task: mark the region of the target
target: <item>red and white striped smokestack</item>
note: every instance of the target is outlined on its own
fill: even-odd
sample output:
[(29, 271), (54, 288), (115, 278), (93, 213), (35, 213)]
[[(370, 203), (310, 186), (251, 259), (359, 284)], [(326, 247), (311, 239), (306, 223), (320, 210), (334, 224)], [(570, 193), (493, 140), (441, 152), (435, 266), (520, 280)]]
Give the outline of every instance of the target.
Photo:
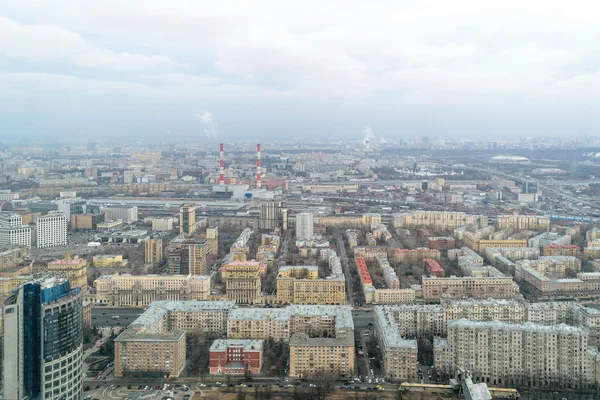
[(219, 181), (219, 185), (224, 185), (224, 146), (222, 142), (220, 145), (220, 170)]
[(257, 171), (256, 186), (257, 188), (261, 188), (261, 183), (262, 185), (261, 178), (261, 151), (260, 144), (257, 144)]

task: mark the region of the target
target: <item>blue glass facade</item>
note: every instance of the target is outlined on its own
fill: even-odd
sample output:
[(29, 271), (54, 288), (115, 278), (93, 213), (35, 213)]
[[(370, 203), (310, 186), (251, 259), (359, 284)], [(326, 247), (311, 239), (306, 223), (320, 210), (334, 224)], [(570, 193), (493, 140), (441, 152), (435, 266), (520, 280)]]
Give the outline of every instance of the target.
[[(21, 332), (22, 350), (17, 356), (21, 361), (15, 363), (13, 368), (21, 366), (22, 372), (18, 392), (18, 398), (27, 397), (32, 400), (41, 399), (78, 399), (81, 393), (81, 383), (80, 374), (83, 338), (82, 315), (82, 306), (79, 288), (72, 290), (68, 281), (56, 281), (52, 277), (50, 281), (33, 281), (20, 286), (12, 301), (19, 302), (22, 318), (22, 325), (19, 330), (12, 330), (12, 332)], [(19, 323), (17, 318), (10, 323)], [(4, 339), (5, 346), (9, 343)]]
[(35, 399), (41, 390), (41, 349), (42, 341), (41, 310), (42, 306), (40, 285), (34, 284), (25, 284), (21, 289), (23, 292), (23, 304), (22, 308), (23, 312), (23, 364), (24, 394)]

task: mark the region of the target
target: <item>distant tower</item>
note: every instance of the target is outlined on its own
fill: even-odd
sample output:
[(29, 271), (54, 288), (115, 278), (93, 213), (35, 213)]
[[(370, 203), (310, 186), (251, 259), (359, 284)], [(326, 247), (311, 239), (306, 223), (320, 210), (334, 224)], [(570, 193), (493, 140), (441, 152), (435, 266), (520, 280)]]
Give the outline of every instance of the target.
[(296, 218), (296, 234), (297, 240), (310, 240), (313, 236), (313, 213), (304, 212), (297, 215)]
[(182, 204), (180, 207), (180, 214), (179, 219), (180, 229), (180, 233), (191, 234), (196, 230), (196, 206), (193, 204)]
[(219, 185), (224, 185), (224, 146), (222, 142), (220, 145), (220, 168), (219, 181)]
[(261, 149), (260, 144), (257, 144), (257, 167), (256, 186), (257, 188), (261, 188), (262, 183), (261, 180)]
[(262, 232), (271, 232), (278, 227), (282, 228), (282, 220), (281, 213), (282, 203), (277, 201), (266, 201), (261, 204), (259, 222), (259, 230)]

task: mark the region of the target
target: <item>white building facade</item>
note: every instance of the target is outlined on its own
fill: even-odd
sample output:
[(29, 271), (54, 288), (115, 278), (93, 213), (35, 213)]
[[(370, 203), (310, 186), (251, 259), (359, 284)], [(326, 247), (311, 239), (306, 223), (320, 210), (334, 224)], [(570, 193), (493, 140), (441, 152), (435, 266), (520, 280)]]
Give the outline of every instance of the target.
[(67, 244), (67, 227), (68, 225), (67, 218), (63, 212), (51, 212), (46, 215), (38, 217), (36, 220), (36, 246), (39, 248), (43, 248), (59, 246), (63, 246)]

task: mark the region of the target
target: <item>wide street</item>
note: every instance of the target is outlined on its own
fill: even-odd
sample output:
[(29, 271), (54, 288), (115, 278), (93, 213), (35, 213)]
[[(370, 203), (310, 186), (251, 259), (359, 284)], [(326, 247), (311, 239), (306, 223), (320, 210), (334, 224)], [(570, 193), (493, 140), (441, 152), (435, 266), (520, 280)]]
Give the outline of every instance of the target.
[(366, 330), (375, 326), (368, 324), (374, 324), (374, 315), (372, 309), (353, 309), (352, 312), (353, 319), (355, 330), (359, 331), (360, 330)]
[[(132, 323), (140, 314), (144, 312), (144, 308), (139, 307), (137, 308), (117, 308), (111, 307), (97, 306), (92, 309), (91, 317), (93, 326), (121, 326), (125, 327)], [(118, 319), (113, 319), (113, 316), (118, 316)]]

